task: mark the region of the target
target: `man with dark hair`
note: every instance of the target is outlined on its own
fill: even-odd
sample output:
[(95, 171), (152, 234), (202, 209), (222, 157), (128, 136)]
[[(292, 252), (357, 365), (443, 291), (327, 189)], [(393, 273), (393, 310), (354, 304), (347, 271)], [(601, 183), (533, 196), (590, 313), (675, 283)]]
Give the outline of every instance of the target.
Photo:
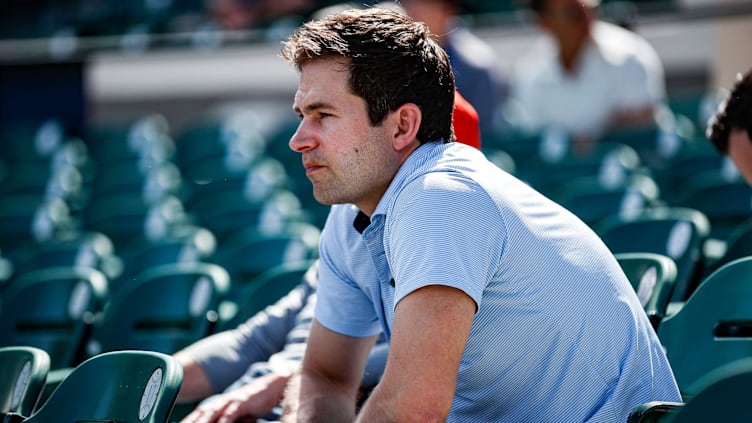
[[(489, 162), (479, 150), (454, 142), (451, 122), (455, 83), (447, 55), (424, 25), (396, 12), (376, 8), (346, 11), (302, 25), (283, 46), (282, 54), (300, 73), (293, 106), (301, 121), (289, 144), (299, 154), (318, 202), (333, 205), (322, 233), (315, 314), (300, 370), (292, 379), (285, 395), (283, 421), (369, 421), (625, 421), (634, 406), (652, 400), (677, 401), (681, 400), (669, 363), (636, 295), (618, 263), (595, 233), (569, 212)], [(361, 408), (357, 409), (357, 391), (369, 352), (380, 334), (390, 342), (384, 375)]]
[(745, 75), (739, 74), (736, 83), (726, 100), (721, 104), (717, 113), (710, 119), (706, 133), (708, 138), (719, 152), (730, 157), (747, 182), (752, 185), (752, 70), (748, 70)]
[[(312, 319), (316, 296), (317, 262), (306, 273), (301, 284), (275, 303), (266, 308), (235, 328), (218, 333), (199, 341), (174, 354), (184, 368), (184, 375), (177, 403), (202, 402), (180, 422), (184, 423), (211, 423), (219, 421), (258, 418), (259, 422), (278, 419), (280, 409), (278, 405), (290, 375), (298, 366), (302, 357)], [(474, 108), (455, 91), (453, 122), (458, 142), (480, 148), (479, 121)], [(378, 382), (383, 370), (386, 357), (387, 345), (382, 342), (372, 349), (360, 388), (364, 395)]]

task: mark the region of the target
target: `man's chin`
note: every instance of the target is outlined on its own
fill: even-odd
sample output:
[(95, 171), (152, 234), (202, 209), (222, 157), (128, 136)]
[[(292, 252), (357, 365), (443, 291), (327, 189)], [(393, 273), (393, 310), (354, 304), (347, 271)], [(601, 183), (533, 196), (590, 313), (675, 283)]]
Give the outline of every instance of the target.
[(336, 199), (329, 197), (317, 195), (314, 192), (314, 198), (318, 203), (322, 205), (329, 206), (341, 204), (348, 204), (348, 202), (346, 201)]
[(317, 194), (314, 189), (313, 195), (315, 200), (322, 205), (330, 206), (338, 203), (331, 198), (327, 196), (321, 194)]

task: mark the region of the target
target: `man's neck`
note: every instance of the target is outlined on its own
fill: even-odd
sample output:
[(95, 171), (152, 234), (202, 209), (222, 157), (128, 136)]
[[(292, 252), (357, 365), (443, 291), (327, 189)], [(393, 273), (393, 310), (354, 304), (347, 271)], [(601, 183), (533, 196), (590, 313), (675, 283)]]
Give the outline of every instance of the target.
[(559, 42), (559, 62), (567, 74), (573, 75), (577, 73), (581, 55), (582, 55), (590, 38), (586, 37), (569, 44)]

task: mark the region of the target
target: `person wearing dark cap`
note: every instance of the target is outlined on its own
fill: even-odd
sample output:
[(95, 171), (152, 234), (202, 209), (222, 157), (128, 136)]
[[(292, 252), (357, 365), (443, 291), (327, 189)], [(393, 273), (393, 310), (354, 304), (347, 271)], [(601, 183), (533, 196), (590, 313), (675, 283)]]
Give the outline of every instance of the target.
[(654, 111), (665, 102), (665, 79), (662, 63), (657, 53), (647, 41), (635, 33), (597, 18), (598, 0), (522, 0), (533, 10), (537, 24), (545, 34), (515, 65), (511, 96), (518, 112), (517, 124), (525, 128), (539, 131), (550, 130), (562, 131), (579, 142), (575, 146), (587, 151), (602, 134), (625, 127), (655, 124)]
[(707, 137), (721, 154), (729, 156), (748, 184), (752, 185), (752, 68), (744, 74), (738, 74), (736, 82), (728, 96), (720, 105), (718, 111), (709, 121), (706, 133)]

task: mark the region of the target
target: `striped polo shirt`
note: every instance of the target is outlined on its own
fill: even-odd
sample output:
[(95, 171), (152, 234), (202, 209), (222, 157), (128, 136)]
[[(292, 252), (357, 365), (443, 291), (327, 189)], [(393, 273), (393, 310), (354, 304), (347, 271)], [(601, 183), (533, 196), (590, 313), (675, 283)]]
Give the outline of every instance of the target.
[(632, 288), (612, 254), (592, 230), (572, 214), (489, 162), (480, 151), (457, 143), (426, 143), (413, 152), (397, 173), (370, 219), (351, 205), (333, 206), (322, 234), (316, 319), (329, 329), (348, 336), (362, 337), (382, 332), (390, 338), (395, 305), (405, 296), (426, 285), (447, 285), (463, 291), (475, 301), (478, 308), (459, 369), (454, 400), (448, 422), (624, 422), (633, 407), (651, 400), (680, 401), (679, 391), (664, 352)]

